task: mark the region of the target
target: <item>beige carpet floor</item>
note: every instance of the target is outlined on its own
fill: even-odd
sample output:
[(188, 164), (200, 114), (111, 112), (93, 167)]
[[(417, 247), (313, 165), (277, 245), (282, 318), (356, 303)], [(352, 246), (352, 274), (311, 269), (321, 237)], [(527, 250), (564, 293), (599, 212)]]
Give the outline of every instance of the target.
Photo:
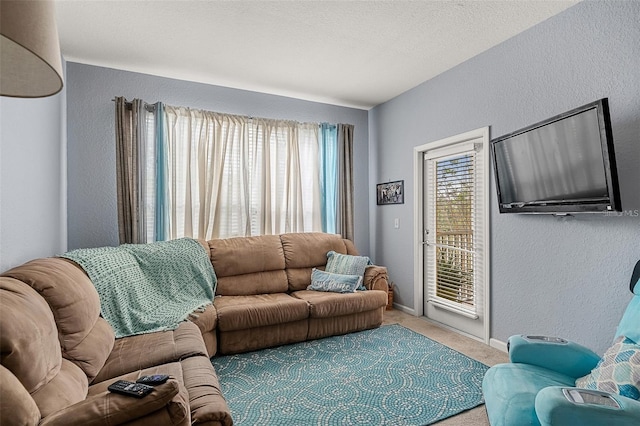
[[(384, 324), (399, 324), (432, 339), (485, 364), (491, 366), (500, 363), (509, 362), (507, 354), (475, 340), (441, 327), (423, 318), (415, 317), (395, 309), (393, 310), (385, 311)], [(436, 423), (439, 426), (490, 426), (484, 405), (482, 405), (473, 409)]]

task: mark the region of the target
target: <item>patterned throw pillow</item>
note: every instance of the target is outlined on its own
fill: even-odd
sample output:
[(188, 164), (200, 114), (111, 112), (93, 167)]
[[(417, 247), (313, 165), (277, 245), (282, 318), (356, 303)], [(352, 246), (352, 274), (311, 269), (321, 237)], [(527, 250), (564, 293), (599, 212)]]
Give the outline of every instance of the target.
[(307, 290), (312, 290), (329, 292), (348, 293), (353, 293), (361, 285), (363, 277), (356, 275), (347, 275), (331, 273), (313, 268), (311, 276), (311, 283), (307, 288)]
[(640, 399), (640, 346), (631, 340), (621, 335), (614, 341), (614, 345), (607, 350), (602, 358), (590, 374), (576, 380), (576, 387), (602, 391), (617, 394), (637, 400)]
[[(340, 254), (334, 251), (328, 251), (327, 256), (328, 260), (326, 266), (325, 271), (331, 273), (349, 275), (355, 275), (363, 277), (366, 267), (371, 264), (370, 259), (365, 256), (357, 256)], [(357, 290), (366, 290), (365, 285), (360, 285)]]

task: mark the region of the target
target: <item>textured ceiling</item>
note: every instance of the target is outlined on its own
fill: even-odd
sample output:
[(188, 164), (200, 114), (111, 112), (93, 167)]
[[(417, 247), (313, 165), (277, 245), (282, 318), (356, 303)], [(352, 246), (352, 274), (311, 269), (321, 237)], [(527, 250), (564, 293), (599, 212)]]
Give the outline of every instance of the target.
[(175, 78), (366, 109), (384, 102), (525, 30), (575, 4), (579, 0), (437, 1), (244, 1), (205, 1), (181, 0), (101, 1), (55, 0), (62, 53), (66, 60)]

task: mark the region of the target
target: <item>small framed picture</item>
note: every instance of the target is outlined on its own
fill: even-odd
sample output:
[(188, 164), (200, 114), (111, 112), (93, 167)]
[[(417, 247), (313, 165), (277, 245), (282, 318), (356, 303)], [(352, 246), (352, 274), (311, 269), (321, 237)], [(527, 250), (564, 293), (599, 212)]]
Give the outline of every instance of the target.
[(404, 204), (404, 180), (397, 181), (389, 182), (385, 183), (377, 184), (377, 205), (400, 204)]

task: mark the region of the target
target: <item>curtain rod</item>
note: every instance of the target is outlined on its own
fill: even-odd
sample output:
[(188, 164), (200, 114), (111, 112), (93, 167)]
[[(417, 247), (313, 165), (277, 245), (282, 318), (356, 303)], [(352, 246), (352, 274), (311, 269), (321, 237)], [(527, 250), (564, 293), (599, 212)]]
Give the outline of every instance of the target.
[[(149, 104), (145, 102), (145, 109), (150, 112), (155, 112), (156, 106), (155, 108), (155, 104)], [(125, 99), (125, 105), (128, 110), (132, 110), (132, 102), (130, 101), (126, 101)], [(257, 117), (243, 115), (242, 116), (252, 120), (256, 118)], [(114, 102), (117, 100), (114, 98), (110, 101)]]
[[(155, 112), (156, 108), (155, 104), (149, 104), (145, 102), (145, 109), (149, 112)], [(132, 102), (130, 101), (126, 101), (125, 99), (125, 105), (127, 109), (131, 110), (132, 108)], [(253, 116), (241, 115), (242, 116), (252, 120), (256, 119), (260, 119), (258, 118)], [(339, 124), (335, 124), (325, 123), (323, 124), (328, 124), (333, 126), (337, 126)], [(298, 121), (292, 120), (281, 120), (284, 121), (293, 121), (297, 123), (298, 123)], [(110, 101), (114, 102), (117, 100), (114, 98)], [(272, 119), (266, 118), (266, 120), (278, 120), (276, 119)], [(319, 125), (324, 123), (316, 123), (319, 124)]]
[[(156, 107), (155, 104), (149, 104), (145, 102), (144, 104), (144, 108), (149, 112), (155, 112)], [(125, 99), (125, 105), (127, 109), (131, 110), (132, 108), (132, 102), (130, 101), (126, 101)], [(115, 98), (110, 101), (115, 102), (116, 100)]]

